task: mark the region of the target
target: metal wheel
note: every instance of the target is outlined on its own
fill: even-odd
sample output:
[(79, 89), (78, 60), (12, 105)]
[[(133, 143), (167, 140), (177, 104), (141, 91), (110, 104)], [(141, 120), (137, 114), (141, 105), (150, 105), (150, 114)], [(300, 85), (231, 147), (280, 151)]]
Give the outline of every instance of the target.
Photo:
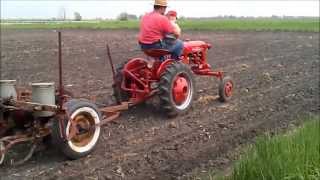
[(186, 109), (190, 104), (192, 98), (193, 92), (191, 81), (182, 73), (180, 74), (178, 74), (173, 82), (173, 84), (172, 93), (176, 108), (182, 110)]
[[(91, 152), (95, 147), (99, 140), (101, 130), (100, 126), (96, 126), (102, 119), (98, 109), (95, 105), (89, 102), (81, 100), (70, 100), (64, 105), (66, 108), (69, 115), (66, 119), (59, 120), (57, 119), (53, 119), (52, 132), (52, 138), (53, 144), (69, 158), (72, 159), (77, 159), (85, 156)], [(61, 120), (63, 123), (63, 127), (62, 132), (64, 132), (67, 139), (62, 138), (60, 135), (60, 124)]]
[(67, 123), (66, 130), (66, 131), (67, 138), (72, 131), (76, 131), (74, 136), (68, 141), (70, 148), (76, 152), (82, 153), (87, 151), (91, 149), (94, 146), (98, 139), (100, 132), (100, 127), (90, 128), (93, 127), (100, 122), (98, 118), (98, 114), (91, 108), (87, 107), (83, 107), (78, 109), (71, 115), (71, 120)]
[(226, 102), (230, 100), (233, 94), (234, 84), (231, 77), (229, 76), (224, 77), (220, 82), (219, 87), (219, 100), (222, 102)]

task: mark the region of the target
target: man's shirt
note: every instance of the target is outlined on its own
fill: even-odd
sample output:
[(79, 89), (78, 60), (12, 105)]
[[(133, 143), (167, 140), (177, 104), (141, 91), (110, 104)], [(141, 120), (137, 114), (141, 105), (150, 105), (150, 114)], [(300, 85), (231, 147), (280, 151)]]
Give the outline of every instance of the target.
[(169, 33), (173, 33), (173, 27), (169, 20), (166, 16), (160, 14), (154, 11), (143, 16), (141, 20), (140, 25), (139, 42), (146, 44), (151, 44), (156, 42), (164, 38), (165, 35)]

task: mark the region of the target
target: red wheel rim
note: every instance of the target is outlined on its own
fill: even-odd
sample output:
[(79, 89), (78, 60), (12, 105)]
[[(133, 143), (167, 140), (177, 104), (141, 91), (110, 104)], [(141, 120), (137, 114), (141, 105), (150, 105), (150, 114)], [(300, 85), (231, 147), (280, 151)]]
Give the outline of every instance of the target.
[(228, 81), (228, 83), (227, 81), (224, 88), (225, 94), (227, 97), (233, 96), (232, 95), (233, 86), (232, 82)]
[(172, 91), (173, 95), (173, 98), (176, 104), (179, 105), (183, 104), (187, 99), (189, 95), (189, 84), (186, 78), (182, 76), (177, 76), (174, 81), (173, 83), (173, 87)]

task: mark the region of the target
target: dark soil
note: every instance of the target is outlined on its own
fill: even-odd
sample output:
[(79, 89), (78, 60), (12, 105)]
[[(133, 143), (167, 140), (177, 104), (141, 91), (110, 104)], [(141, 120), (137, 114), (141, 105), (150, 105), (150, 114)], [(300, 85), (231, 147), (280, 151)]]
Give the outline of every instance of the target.
[[(192, 107), (188, 113), (171, 119), (166, 118), (157, 111), (157, 107), (149, 103), (134, 108), (124, 113), (115, 123), (111, 123), (104, 127), (101, 140), (94, 152), (86, 158), (72, 161), (66, 160), (64, 156), (54, 151), (52, 147), (36, 153), (30, 161), (19, 167), (0, 167), (0, 179), (134, 179), (138, 180), (149, 179), (186, 179), (194, 173), (209, 169), (222, 170), (229, 166), (234, 160), (232, 154), (244, 144), (252, 143), (255, 137), (271, 131), (276, 132), (302, 122), (298, 119), (320, 112), (319, 93), (319, 33), (287, 32), (226, 32), (186, 31), (183, 37), (198, 40), (203, 40), (213, 44), (213, 48), (209, 52), (208, 61), (216, 69), (222, 69), (234, 78), (236, 87), (233, 99), (228, 103), (220, 103), (217, 99), (218, 87), (218, 80), (214, 78), (196, 77), (198, 96)], [(121, 30), (114, 31), (108, 30), (63, 30), (63, 70), (64, 82), (75, 95), (81, 97), (98, 96), (98, 100), (107, 99), (111, 94), (112, 75), (111, 70), (106, 60), (106, 51), (105, 44), (108, 42), (113, 52), (113, 58), (117, 65), (133, 57), (145, 56), (138, 49), (137, 42), (137, 31)], [(53, 31), (37, 30), (3, 30), (1, 36), (1, 79), (16, 79), (19, 87), (28, 87), (29, 82), (58, 82), (57, 47), (57, 33)]]

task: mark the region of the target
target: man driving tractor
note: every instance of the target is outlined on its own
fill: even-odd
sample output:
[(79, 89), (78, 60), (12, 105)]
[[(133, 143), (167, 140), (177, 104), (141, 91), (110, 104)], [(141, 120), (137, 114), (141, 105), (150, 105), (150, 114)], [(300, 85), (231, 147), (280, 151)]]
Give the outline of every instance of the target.
[[(142, 17), (140, 24), (139, 43), (142, 49), (142, 50), (153, 49), (164, 49), (168, 50), (171, 54), (172, 58), (178, 60), (182, 52), (183, 48), (183, 42), (176, 38), (180, 38), (181, 29), (180, 31), (174, 27), (168, 18), (164, 15), (166, 11), (167, 5), (167, 0), (155, 0), (154, 6), (154, 10), (152, 12), (148, 13)], [(172, 41), (172, 34), (174, 38)]]

